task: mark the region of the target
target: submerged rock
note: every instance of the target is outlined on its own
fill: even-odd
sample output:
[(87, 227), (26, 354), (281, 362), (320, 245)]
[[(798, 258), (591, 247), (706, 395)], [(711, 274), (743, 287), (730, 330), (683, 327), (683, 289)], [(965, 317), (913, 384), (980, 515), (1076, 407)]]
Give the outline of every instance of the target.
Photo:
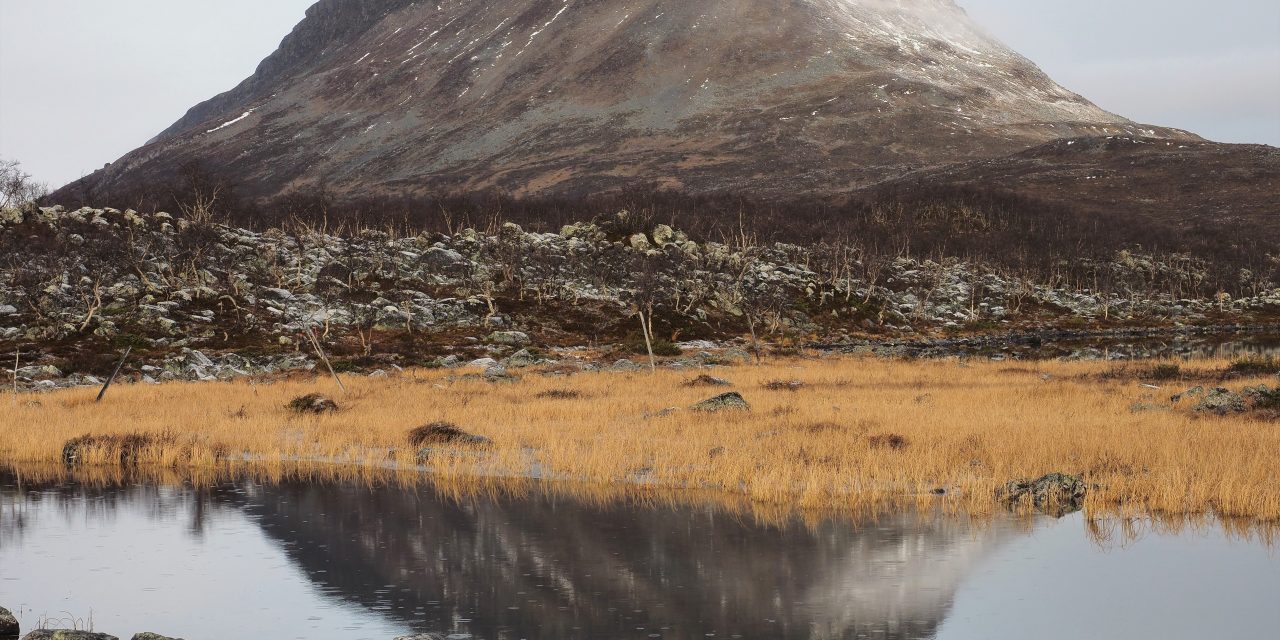
[(0, 607), (0, 640), (16, 640), (20, 634), (20, 627), (18, 622), (11, 612), (3, 607)]
[(744, 411), (750, 411), (750, 405), (739, 392), (729, 392), (700, 402), (692, 406), (693, 411), (708, 412), (716, 412), (729, 410)]
[(423, 633), (419, 634), (402, 636), (397, 637), (393, 640), (447, 640), (445, 635), (430, 633)]
[(1009, 481), (997, 494), (1010, 503), (1016, 503), (1028, 496), (1034, 506), (1042, 510), (1050, 511), (1055, 515), (1064, 515), (1081, 509), (1087, 492), (1087, 486), (1081, 476), (1058, 473), (1051, 473), (1034, 480), (1026, 479)]

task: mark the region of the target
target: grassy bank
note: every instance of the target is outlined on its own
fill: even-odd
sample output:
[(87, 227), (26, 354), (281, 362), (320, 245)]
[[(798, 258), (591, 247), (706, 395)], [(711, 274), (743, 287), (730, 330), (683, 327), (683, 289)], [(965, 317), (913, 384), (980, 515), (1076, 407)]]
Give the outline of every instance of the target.
[[(118, 387), (96, 405), (94, 389), (0, 398), (0, 463), (62, 463), (69, 443), (81, 439), (76, 464), (217, 470), (248, 464), (267, 470), (298, 464), (403, 470), (425, 465), (441, 478), (537, 476), (591, 483), (693, 488), (740, 495), (754, 503), (837, 509), (906, 497), (929, 501), (940, 488), (952, 503), (978, 513), (997, 507), (992, 494), (1007, 481), (1056, 471), (1082, 475), (1091, 486), (1086, 507), (1119, 512), (1217, 515), (1274, 521), (1280, 519), (1280, 422), (1269, 412), (1218, 415), (1194, 410), (1195, 401), (1169, 402), (1171, 396), (1192, 386), (1275, 384), (1275, 378), (1249, 372), (1222, 382), (1230, 363), (1205, 359), (1173, 369), (1167, 363), (890, 361), (858, 358), (788, 360), (712, 371), (733, 383), (728, 387), (688, 385), (701, 372), (677, 371), (573, 374), (526, 369), (517, 382), (495, 384), (449, 371), (409, 371), (387, 378), (348, 378), (346, 394), (324, 378)], [(410, 442), (414, 428), (441, 421), (492, 441), (491, 445)], [(725, 391), (739, 391), (751, 405), (750, 411), (695, 412), (690, 405)], [(330, 394), (339, 410), (320, 414), (298, 413), (286, 407), (294, 398), (315, 392)]]

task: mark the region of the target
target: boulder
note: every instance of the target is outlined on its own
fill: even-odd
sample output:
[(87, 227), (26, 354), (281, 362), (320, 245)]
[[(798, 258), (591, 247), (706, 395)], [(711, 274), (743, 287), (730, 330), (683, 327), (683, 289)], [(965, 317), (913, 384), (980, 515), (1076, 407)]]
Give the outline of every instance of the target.
[(434, 269), (445, 269), (466, 262), (462, 254), (454, 250), (437, 247), (432, 247), (422, 254), (421, 261), (427, 266)]
[(513, 381), (517, 378), (510, 373), (506, 367), (499, 364), (485, 369), (484, 376), (485, 380), (492, 382)]
[(1225, 388), (1216, 388), (1205, 395), (1195, 408), (1196, 411), (1214, 413), (1220, 415), (1243, 412), (1247, 409), (1244, 397)]
[(1243, 390), (1243, 396), (1249, 400), (1251, 407), (1256, 410), (1269, 409), (1280, 409), (1280, 388), (1273, 389), (1266, 385), (1261, 385), (1254, 387), (1249, 387)]
[(33, 631), (24, 636), (22, 640), (119, 640), (117, 637), (102, 633), (96, 633), (87, 631), (56, 629), (42, 629)]
[(653, 239), (659, 246), (663, 246), (676, 242), (677, 237), (677, 233), (671, 226), (664, 224), (658, 224), (653, 231)]
[(532, 340), (527, 334), (517, 331), (495, 331), (488, 336), (487, 340), (489, 343), (501, 345), (522, 347), (531, 344)]
[(3, 607), (0, 607), (0, 640), (17, 640), (20, 634), (20, 627), (18, 622), (11, 612)]
[(1084, 499), (1087, 493), (1087, 486), (1081, 476), (1058, 473), (1051, 473), (1034, 480), (1026, 479), (1010, 481), (998, 491), (998, 495), (1011, 504), (1029, 497), (1033, 505), (1042, 510), (1051, 510), (1059, 516), (1082, 509)]
[(144, 632), (133, 635), (131, 640), (184, 640), (181, 638), (175, 638), (151, 632)]
[(308, 394), (303, 396), (296, 398), (286, 405), (290, 410), (300, 413), (322, 414), (335, 412), (339, 410), (339, 406), (331, 399), (320, 394)]
[(643, 368), (642, 366), (628, 359), (620, 359), (613, 363), (609, 368), (613, 371), (626, 372), (633, 371), (637, 371)]
[(533, 366), (541, 360), (527, 349), (522, 349), (508, 358), (505, 363), (505, 366), (515, 368)]
[(185, 362), (188, 367), (205, 368), (210, 368), (214, 366), (214, 362), (207, 356), (200, 351), (193, 350), (185, 354)]
[(740, 393), (736, 392), (728, 392), (702, 401), (692, 406), (693, 411), (706, 412), (735, 411), (750, 411), (750, 406)]
[(638, 233), (631, 236), (628, 241), (630, 247), (638, 251), (646, 251), (654, 248), (644, 233)]

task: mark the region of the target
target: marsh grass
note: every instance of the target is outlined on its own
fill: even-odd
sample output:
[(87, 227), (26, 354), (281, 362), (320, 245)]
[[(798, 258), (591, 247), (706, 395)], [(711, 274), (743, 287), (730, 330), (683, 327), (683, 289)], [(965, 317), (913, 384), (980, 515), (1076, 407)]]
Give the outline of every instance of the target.
[[(300, 414), (285, 408), (291, 399), (313, 393), (336, 394), (332, 381), (318, 378), (253, 383), (249, 381), (122, 386), (100, 406), (92, 403), (93, 390), (70, 390), (37, 396), (38, 403), (23, 402), (0, 418), (0, 463), (62, 463), (65, 444), (81, 437), (144, 438), (129, 458), (136, 466), (217, 472), (249, 466), (269, 474), (296, 468), (361, 477), (390, 473), (421, 475), (420, 459), (408, 439), (413, 428), (440, 422), (493, 442), (484, 448), (443, 444), (427, 463), (435, 481), (465, 483), (533, 477), (602, 486), (637, 486), (729, 494), (753, 504), (805, 509), (843, 509), (898, 500), (932, 502), (943, 488), (946, 502), (973, 514), (997, 509), (996, 490), (1006, 482), (1057, 472), (1082, 475), (1091, 488), (1084, 506), (1094, 511), (1213, 515), (1280, 521), (1280, 428), (1264, 415), (1213, 416), (1195, 413), (1186, 402), (1160, 411), (1132, 411), (1136, 403), (1165, 403), (1177, 386), (1153, 390), (1131, 379), (1106, 377), (1107, 363), (1043, 362), (1013, 369), (998, 363), (831, 358), (780, 361), (733, 368), (730, 378), (754, 408), (749, 412), (700, 413), (687, 409), (713, 391), (684, 386), (689, 374), (678, 371), (586, 373), (569, 377), (528, 375), (516, 384), (493, 385), (482, 380), (451, 378), (449, 372), (418, 370), (386, 378), (351, 378), (338, 412)], [(120, 450), (105, 445), (90, 448), (77, 465), (121, 465)], [(770, 390), (764, 385), (778, 379), (804, 382), (797, 390)], [(1242, 378), (1231, 383), (1240, 387), (1270, 380)], [(1199, 365), (1222, 371), (1229, 363), (1206, 361)], [(572, 399), (548, 392), (567, 389), (582, 394)]]

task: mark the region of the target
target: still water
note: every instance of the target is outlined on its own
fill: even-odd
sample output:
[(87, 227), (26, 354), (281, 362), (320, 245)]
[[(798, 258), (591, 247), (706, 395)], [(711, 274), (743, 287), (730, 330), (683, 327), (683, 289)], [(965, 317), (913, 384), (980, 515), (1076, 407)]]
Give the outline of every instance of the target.
[(855, 521), (849, 518), (757, 520), (710, 504), (648, 505), (577, 500), (540, 492), (519, 499), (449, 498), (428, 487), (375, 487), (335, 484), (233, 482), (206, 488), (149, 486), (20, 485), (13, 475), (0, 474), (0, 604), (14, 610), (27, 630), (43, 619), (92, 618), (96, 629), (123, 637), (148, 629), (193, 640), (236, 638), (386, 640), (411, 631), (467, 634), (475, 640), (657, 638), (878, 639), (1273, 638), (1280, 624), (1280, 552), (1259, 539), (1212, 524), (1176, 532), (1141, 521), (1088, 523), (1079, 513), (1061, 519), (1002, 516), (978, 521), (934, 512), (904, 512)]

